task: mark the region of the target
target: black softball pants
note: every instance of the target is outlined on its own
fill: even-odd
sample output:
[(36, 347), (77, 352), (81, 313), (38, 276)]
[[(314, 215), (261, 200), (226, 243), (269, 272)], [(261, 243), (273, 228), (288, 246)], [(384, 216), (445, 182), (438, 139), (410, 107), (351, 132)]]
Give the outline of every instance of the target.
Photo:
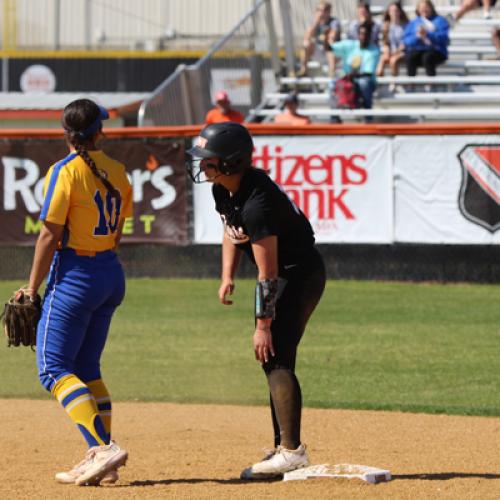
[(270, 402), (274, 431), (274, 441), (275, 447), (281, 445), (288, 449), (296, 449), (300, 444), (300, 436), (302, 401), (300, 384), (295, 374), (295, 368), (297, 349), (309, 319), (320, 299), (324, 290), (326, 278), (325, 268), (322, 257), (316, 249), (312, 249), (309, 255), (295, 267), (280, 273), (280, 278), (285, 279), (286, 283), (277, 301), (275, 318), (271, 325), (271, 330), (275, 354), (263, 367), (267, 377), (270, 393)]

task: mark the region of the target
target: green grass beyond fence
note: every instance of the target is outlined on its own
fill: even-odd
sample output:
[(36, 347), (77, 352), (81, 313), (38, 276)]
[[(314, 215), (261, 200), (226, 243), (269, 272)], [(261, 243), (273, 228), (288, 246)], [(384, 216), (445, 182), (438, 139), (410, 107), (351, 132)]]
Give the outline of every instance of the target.
[[(306, 407), (376, 409), (484, 415), (500, 415), (500, 288), (492, 285), (456, 285), (331, 281), (300, 345), (297, 368)], [(127, 297), (115, 316), (102, 362), (103, 376), (115, 400), (161, 401), (240, 404), (267, 404), (266, 380), (253, 356), (252, 344), (253, 324), (253, 281), (243, 280), (237, 282), (233, 307), (220, 306), (217, 298), (218, 282), (214, 280), (170, 280), (130, 279), (128, 283)], [(38, 384), (34, 354), (27, 348), (9, 348), (0, 345), (0, 397), (43, 398), (49, 397)], [(20, 282), (0, 282), (1, 297), (7, 297)]]

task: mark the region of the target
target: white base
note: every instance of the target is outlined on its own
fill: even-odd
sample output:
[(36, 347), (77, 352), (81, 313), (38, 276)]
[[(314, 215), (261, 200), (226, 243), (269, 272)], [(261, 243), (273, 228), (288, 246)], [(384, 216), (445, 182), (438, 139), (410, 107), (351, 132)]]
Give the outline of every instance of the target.
[(351, 464), (338, 464), (332, 466), (328, 464), (323, 464), (319, 465), (315, 465), (285, 473), (283, 481), (296, 480), (302, 480), (318, 478), (356, 478), (361, 479), (372, 484), (376, 484), (382, 482), (386, 482), (391, 480), (391, 473), (387, 470), (368, 466)]

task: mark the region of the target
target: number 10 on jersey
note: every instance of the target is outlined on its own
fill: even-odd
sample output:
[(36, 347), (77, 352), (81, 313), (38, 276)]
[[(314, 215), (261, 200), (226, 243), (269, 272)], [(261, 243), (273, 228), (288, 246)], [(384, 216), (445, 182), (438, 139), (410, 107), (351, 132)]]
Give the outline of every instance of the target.
[(107, 235), (116, 231), (118, 224), (121, 206), (121, 198), (112, 197), (108, 191), (106, 194), (105, 200), (106, 206), (104, 206), (104, 201), (99, 190), (97, 190), (94, 196), (94, 200), (99, 212), (99, 223), (94, 229), (94, 235), (99, 236)]

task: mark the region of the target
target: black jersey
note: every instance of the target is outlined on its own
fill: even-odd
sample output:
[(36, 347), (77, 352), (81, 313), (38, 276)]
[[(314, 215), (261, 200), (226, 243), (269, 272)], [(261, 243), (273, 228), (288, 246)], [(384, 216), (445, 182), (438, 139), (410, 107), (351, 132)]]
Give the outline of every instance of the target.
[(241, 227), (247, 238), (240, 240), (239, 247), (255, 262), (252, 250), (251, 243), (272, 235), (278, 236), (278, 262), (280, 269), (285, 269), (289, 266), (293, 266), (299, 263), (309, 255), (314, 244), (314, 233), (308, 220), (299, 208), (291, 201), (286, 193), (263, 171), (252, 167), (243, 174), (238, 192), (233, 195), (223, 186), (219, 184), (214, 184), (212, 190), (216, 205), (216, 209), (220, 214), (225, 224), (237, 229)]

